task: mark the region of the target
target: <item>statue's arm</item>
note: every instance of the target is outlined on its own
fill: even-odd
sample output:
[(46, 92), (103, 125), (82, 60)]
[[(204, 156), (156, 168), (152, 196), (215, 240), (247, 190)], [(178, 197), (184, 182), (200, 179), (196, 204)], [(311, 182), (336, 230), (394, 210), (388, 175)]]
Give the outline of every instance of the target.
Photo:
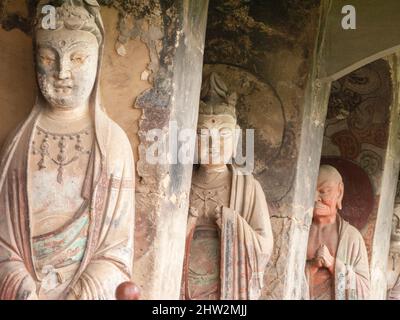
[[(2, 198), (0, 205), (0, 300), (22, 300), (37, 299), (37, 288), (36, 283), (24, 262), (20, 249), (17, 246), (17, 240), (13, 237), (18, 231), (14, 230), (11, 222), (12, 220), (10, 210), (5, 209), (5, 206), (8, 202)], [(7, 196), (8, 189), (6, 189), (3, 194)]]
[(264, 252), (271, 258), (273, 247), (273, 234), (270, 220), (270, 216), (264, 192), (261, 186), (258, 181), (255, 181), (255, 200), (253, 212), (253, 215), (250, 220), (249, 223), (253, 230), (259, 234), (264, 240)]
[(347, 244), (353, 246), (353, 250), (349, 250), (349, 252), (353, 252), (353, 256), (348, 259), (350, 261), (343, 261), (337, 258), (335, 262), (335, 273), (339, 272), (346, 275), (348, 279), (347, 284), (347, 289), (355, 290), (356, 299), (366, 299), (369, 297), (370, 287), (370, 277), (369, 268), (368, 255), (364, 241), (361, 235), (357, 230), (352, 231), (357, 233), (355, 243)]
[(225, 212), (230, 212), (230, 214), (234, 214), (237, 218), (240, 224), (248, 235), (251, 235), (249, 242), (251, 238), (255, 250), (261, 254), (267, 257), (266, 262), (267, 263), (272, 254), (273, 246), (273, 236), (268, 207), (264, 193), (258, 181), (254, 180), (254, 186), (255, 190), (253, 202), (253, 207), (249, 216), (245, 218), (243, 216), (240, 212), (237, 212), (230, 208), (224, 208)]
[(35, 282), (27, 270), (23, 262), (21, 261), (6, 261), (1, 263), (0, 264), (0, 300), (36, 300), (38, 299), (36, 291), (37, 289)]

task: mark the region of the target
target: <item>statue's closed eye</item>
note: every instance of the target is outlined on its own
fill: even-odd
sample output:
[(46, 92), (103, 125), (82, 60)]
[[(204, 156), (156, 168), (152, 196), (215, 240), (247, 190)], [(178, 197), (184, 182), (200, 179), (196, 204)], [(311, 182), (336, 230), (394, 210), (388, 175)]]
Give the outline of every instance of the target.
[(71, 62), (77, 65), (83, 64), (85, 61), (87, 57), (88, 56), (80, 55), (74, 55), (72, 56), (71, 57)]
[(53, 56), (45, 55), (40, 55), (41, 62), (44, 64), (49, 65), (53, 64), (55, 62), (55, 58)]

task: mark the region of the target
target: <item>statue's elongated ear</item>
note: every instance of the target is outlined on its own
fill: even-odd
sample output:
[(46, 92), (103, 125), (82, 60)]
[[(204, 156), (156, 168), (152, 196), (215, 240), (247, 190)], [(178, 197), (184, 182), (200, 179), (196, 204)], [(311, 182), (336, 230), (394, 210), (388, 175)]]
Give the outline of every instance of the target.
[(337, 202), (337, 208), (338, 210), (342, 210), (342, 203), (344, 192), (344, 186), (343, 182), (340, 182), (339, 185), (339, 194)]
[(234, 92), (227, 97), (227, 101), (229, 105), (235, 107), (237, 102), (238, 97), (236, 92)]
[(240, 127), (241, 126), (237, 125), (236, 124), (233, 136), (233, 153), (232, 157), (235, 158), (237, 153), (238, 145), (241, 132)]

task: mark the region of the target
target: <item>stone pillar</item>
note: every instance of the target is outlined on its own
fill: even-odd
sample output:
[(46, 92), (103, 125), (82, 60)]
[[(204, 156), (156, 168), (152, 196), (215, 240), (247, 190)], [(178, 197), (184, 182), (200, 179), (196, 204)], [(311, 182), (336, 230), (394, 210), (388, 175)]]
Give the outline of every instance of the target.
[(399, 173), (400, 153), (400, 138), (399, 134), (400, 126), (400, 106), (399, 102), (400, 68), (400, 57), (397, 53), (388, 58), (392, 70), (393, 98), (390, 110), (390, 118), (388, 132), (388, 139), (386, 151), (383, 164), (383, 172), (380, 187), (380, 195), (371, 251), (370, 269), (371, 271), (371, 299), (386, 299), (387, 282), (386, 278), (388, 257), (390, 244), (390, 238), (395, 197)]
[[(134, 281), (142, 287), (143, 299), (179, 299), (184, 253), (189, 194), (191, 183), (192, 164), (149, 164), (146, 158), (146, 153), (155, 141), (148, 141), (148, 134), (153, 129), (161, 129), (161, 139), (176, 141), (176, 129), (196, 129), (202, 76), (203, 54), (208, 4), (208, 0), (184, 0), (174, 2), (168, 7), (160, 1), (164, 33), (157, 43), (161, 50), (158, 70), (154, 78), (154, 87), (137, 98), (136, 106), (144, 110), (139, 126), (139, 157), (137, 167), (139, 178), (137, 186), (137, 194), (136, 257), (134, 267)], [(177, 150), (182, 146), (182, 142), (177, 141)]]
[(272, 293), (274, 298), (288, 299), (290, 300), (303, 298), (304, 273), (309, 230), (311, 224), (317, 178), (320, 162), (325, 120), (330, 90), (330, 82), (322, 83), (315, 78), (315, 74), (312, 74), (306, 91), (302, 121), (301, 136), (299, 144), (299, 152), (297, 160), (296, 175), (293, 187), (293, 200), (289, 208), (290, 216), (286, 217), (280, 217), (279, 222), (282, 227), (287, 233), (286, 243), (281, 242), (280, 253), (277, 264), (283, 260), (284, 268), (280, 269), (282, 279), (284, 279), (280, 298), (276, 297), (274, 292)]

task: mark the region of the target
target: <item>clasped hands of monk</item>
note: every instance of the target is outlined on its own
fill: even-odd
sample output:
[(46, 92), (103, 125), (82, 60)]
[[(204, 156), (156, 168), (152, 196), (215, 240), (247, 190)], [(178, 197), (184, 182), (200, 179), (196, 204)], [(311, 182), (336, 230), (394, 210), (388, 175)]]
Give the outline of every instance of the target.
[(318, 248), (313, 259), (310, 262), (312, 268), (312, 272), (317, 272), (320, 268), (324, 268), (328, 269), (332, 274), (334, 270), (334, 265), (335, 259), (331, 254), (327, 246), (323, 244), (321, 244)]

